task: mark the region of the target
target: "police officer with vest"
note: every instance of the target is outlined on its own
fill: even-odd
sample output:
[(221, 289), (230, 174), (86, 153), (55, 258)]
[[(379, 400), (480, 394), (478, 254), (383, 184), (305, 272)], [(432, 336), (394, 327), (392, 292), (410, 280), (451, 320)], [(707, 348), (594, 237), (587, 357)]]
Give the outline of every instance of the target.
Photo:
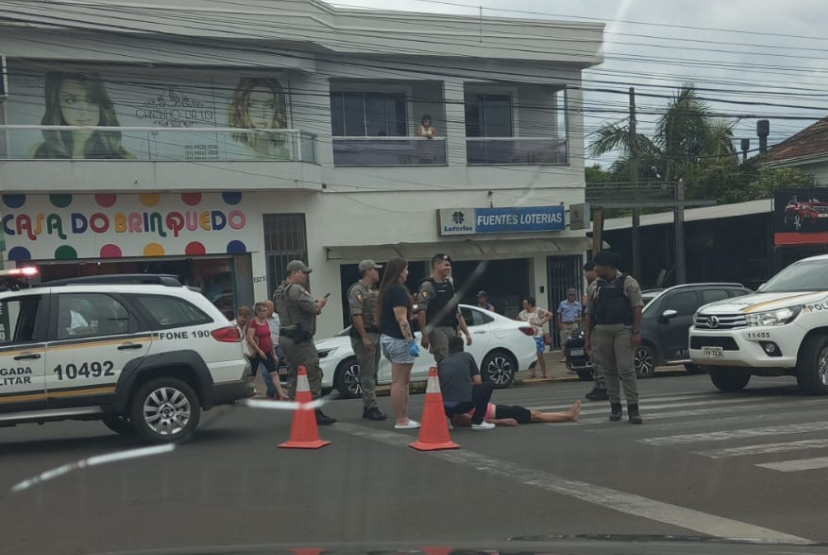
[(418, 320), (422, 336), (421, 344), (423, 348), (428, 348), (437, 363), (448, 355), (449, 338), (457, 335), (458, 327), (466, 337), (466, 344), (470, 346), (472, 342), (472, 337), (460, 312), (451, 273), (451, 259), (447, 254), (439, 253), (432, 258), (432, 276), (422, 281), (418, 292), (416, 309), (418, 313)]
[[(316, 316), (320, 314), (327, 302), (327, 298), (313, 299), (305, 287), (308, 275), (312, 270), (299, 260), (292, 260), (286, 266), (287, 276), (275, 291), (273, 296), (282, 326), (279, 343), (288, 362), (288, 395), (293, 400), (295, 396), (299, 366), (305, 366), (311, 391), (314, 400), (321, 396), (322, 372), (319, 363), (318, 355), (313, 339), (316, 327)], [(316, 420), (319, 425), (333, 424), (337, 420), (324, 414), (320, 409), (316, 409)]]
[(376, 399), (376, 383), (380, 354), (379, 339), (380, 335), (376, 320), (379, 274), (378, 270), (383, 267), (370, 260), (363, 260), (359, 265), (360, 279), (348, 289), (347, 296), (351, 320), (350, 339), (359, 367), (359, 377), (363, 398), (363, 418), (375, 421), (387, 420), (387, 415), (379, 410)]
[(642, 421), (639, 411), (637, 386), (633, 360), (635, 349), (641, 342), (640, 329), (643, 303), (639, 284), (634, 278), (618, 270), (620, 255), (607, 251), (602, 251), (593, 258), (597, 279), (589, 286), (586, 325), (586, 348), (603, 371), (611, 408), (610, 421), (620, 421), (622, 417), (620, 390), (622, 384), (627, 404), (629, 422), (640, 425)]

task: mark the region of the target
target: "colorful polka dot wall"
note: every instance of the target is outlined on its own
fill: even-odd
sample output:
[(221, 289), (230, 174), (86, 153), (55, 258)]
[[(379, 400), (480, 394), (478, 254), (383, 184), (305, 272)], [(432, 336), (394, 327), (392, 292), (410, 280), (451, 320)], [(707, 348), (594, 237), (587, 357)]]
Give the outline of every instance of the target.
[(108, 259), (135, 256), (156, 257), (182, 255), (195, 256), (210, 254), (245, 254), (249, 249), (243, 238), (249, 235), (248, 217), (243, 208), (244, 195), (240, 192), (217, 193), (189, 193), (173, 194), (151, 193), (132, 194), (100, 193), (92, 195), (62, 194), (40, 195), (10, 194), (0, 195), (3, 207), (2, 222), (7, 248), (7, 258), (11, 261), (47, 260)]

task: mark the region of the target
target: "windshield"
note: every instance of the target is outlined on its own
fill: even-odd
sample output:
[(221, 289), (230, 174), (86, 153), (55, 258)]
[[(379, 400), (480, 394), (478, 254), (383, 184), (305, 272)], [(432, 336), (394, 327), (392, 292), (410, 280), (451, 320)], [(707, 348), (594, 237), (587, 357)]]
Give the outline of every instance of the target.
[(828, 290), (828, 260), (815, 260), (796, 263), (788, 267), (769, 280), (761, 289), (760, 293), (801, 292)]

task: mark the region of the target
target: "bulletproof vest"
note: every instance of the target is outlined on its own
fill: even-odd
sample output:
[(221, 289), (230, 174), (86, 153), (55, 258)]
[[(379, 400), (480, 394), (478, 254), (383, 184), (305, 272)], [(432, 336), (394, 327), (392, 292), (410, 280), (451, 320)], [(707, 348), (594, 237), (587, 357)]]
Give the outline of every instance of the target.
[(288, 293), (289, 289), (294, 288), (304, 289), (301, 285), (292, 283), (286, 281), (281, 283), (273, 294), (273, 298), (280, 320), (282, 328), (290, 328), (300, 324), (311, 333), (315, 332), (315, 314), (309, 313), (302, 310), (296, 301), (290, 299)]
[(621, 274), (611, 281), (599, 280), (597, 286), (596, 297), (594, 301), (594, 324), (601, 324), (605, 325), (620, 324), (631, 325), (633, 321), (633, 310), (625, 293), (625, 286), (626, 274)]
[(458, 324), (456, 313), (456, 302), (454, 301), (455, 291), (453, 285), (450, 281), (446, 280), (442, 282), (438, 282), (432, 278), (427, 278), (422, 282), (431, 282), (434, 287), (435, 291), (433, 298), (429, 300), (426, 311), (428, 324), (456, 328)]
[(375, 287), (368, 288), (360, 282), (356, 282), (348, 290), (346, 297), (349, 299), (355, 287), (360, 291), (363, 297), (362, 304), (362, 312), (363, 324), (366, 329), (370, 328), (377, 329), (377, 319), (376, 315), (377, 311), (378, 291)]

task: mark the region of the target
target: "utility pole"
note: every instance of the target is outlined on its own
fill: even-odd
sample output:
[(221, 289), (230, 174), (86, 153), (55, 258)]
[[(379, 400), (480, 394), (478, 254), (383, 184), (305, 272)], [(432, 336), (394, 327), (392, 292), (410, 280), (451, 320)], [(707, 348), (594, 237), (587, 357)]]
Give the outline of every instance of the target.
[(674, 214), (675, 242), (676, 270), (676, 284), (683, 284), (687, 282), (686, 267), (686, 247), (684, 229), (685, 205), (684, 207), (685, 197), (684, 183), (682, 179), (679, 179), (675, 187), (675, 193), (677, 204)]
[[(629, 164), (630, 174), (630, 180), (634, 198), (638, 197), (637, 190), (639, 179), (638, 156), (637, 143), (635, 92), (634, 88), (630, 86), (629, 93), (629, 106), (630, 160)], [(632, 274), (637, 280), (642, 280), (640, 229), (640, 208), (634, 207), (632, 211)]]

